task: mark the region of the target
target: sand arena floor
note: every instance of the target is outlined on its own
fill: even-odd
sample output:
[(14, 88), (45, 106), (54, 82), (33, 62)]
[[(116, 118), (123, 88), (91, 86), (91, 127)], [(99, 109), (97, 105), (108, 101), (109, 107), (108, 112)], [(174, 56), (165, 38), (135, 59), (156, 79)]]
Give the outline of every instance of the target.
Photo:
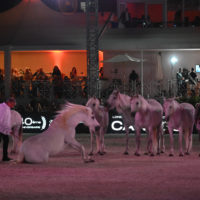
[[(103, 156), (98, 155), (94, 155), (95, 162), (86, 164), (82, 161), (79, 153), (68, 147), (62, 152), (56, 156), (50, 158), (49, 163), (41, 164), (24, 164), (6, 163), (0, 162), (0, 200), (196, 200), (200, 199), (200, 158), (198, 155), (200, 151), (200, 144), (196, 134), (193, 139), (193, 153), (189, 156), (179, 157), (177, 147), (177, 135), (175, 138), (175, 157), (168, 157), (169, 147), (169, 138), (166, 134), (166, 153), (159, 156), (151, 157), (143, 155), (146, 144), (145, 135), (143, 138), (141, 151), (142, 155), (139, 157), (134, 156), (135, 144), (134, 134), (130, 138), (130, 155), (123, 155), (125, 139), (124, 135), (106, 135), (105, 139), (107, 150), (107, 154)], [(89, 134), (81, 134), (76, 136), (80, 142), (85, 145), (87, 152), (89, 149)], [(15, 155), (10, 157), (16, 158)], [(1, 147), (0, 152), (3, 152)]]

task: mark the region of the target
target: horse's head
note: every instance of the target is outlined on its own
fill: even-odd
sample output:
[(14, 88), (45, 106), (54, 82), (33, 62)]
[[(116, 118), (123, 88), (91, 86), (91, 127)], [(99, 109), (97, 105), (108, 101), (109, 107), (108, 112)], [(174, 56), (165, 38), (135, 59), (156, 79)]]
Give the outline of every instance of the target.
[(84, 115), (82, 119), (82, 121), (85, 125), (89, 127), (90, 131), (93, 132), (98, 131), (100, 128), (100, 126), (96, 119), (92, 110), (90, 107), (85, 107), (85, 109), (83, 111)]
[(98, 98), (94, 97), (91, 97), (86, 104), (86, 106), (91, 108), (93, 110), (98, 110), (99, 106), (100, 106), (100, 102)]
[(165, 119), (168, 121), (171, 114), (173, 114), (175, 110), (175, 105), (173, 104), (175, 104), (173, 99), (164, 99), (163, 108), (165, 115)]
[(114, 90), (110, 95), (106, 102), (105, 103), (105, 107), (106, 107), (110, 110), (114, 109), (117, 105), (119, 100), (119, 98), (118, 98), (120, 93), (119, 92), (118, 90)]
[(142, 107), (142, 103), (141, 99), (139, 95), (136, 95), (132, 97), (130, 101), (131, 107), (131, 115), (134, 117), (137, 111), (138, 112)]

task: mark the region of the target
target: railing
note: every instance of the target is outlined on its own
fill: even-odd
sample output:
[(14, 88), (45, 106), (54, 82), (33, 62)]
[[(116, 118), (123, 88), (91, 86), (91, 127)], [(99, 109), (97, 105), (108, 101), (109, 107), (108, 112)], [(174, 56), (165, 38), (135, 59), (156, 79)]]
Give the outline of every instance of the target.
[[(20, 80), (12, 81), (12, 89), (11, 94), (16, 97), (17, 101), (18, 110), (22, 110), (24, 112), (36, 112), (51, 111), (58, 110), (60, 105), (67, 101), (79, 104), (86, 104), (88, 96), (87, 93), (87, 82), (85, 78), (81, 80), (72, 81), (70, 80), (65, 80), (59, 84), (54, 83), (48, 80), (42, 81), (28, 81)], [(143, 82), (143, 96), (146, 98), (153, 98), (159, 100), (164, 97), (168, 97), (183, 96), (189, 97), (193, 95), (199, 96), (199, 85), (195, 86), (193, 90), (189, 84), (182, 85), (179, 92), (176, 80), (169, 80), (168, 83), (168, 87), (164, 88), (163, 83), (158, 81)], [(99, 83), (99, 96), (104, 103), (114, 89), (118, 89), (122, 93), (126, 94), (130, 96), (136, 94), (141, 94), (141, 83), (123, 83), (117, 79), (111, 80), (107, 80), (101, 79)], [(1, 102), (5, 100), (4, 93), (4, 82), (0, 82), (0, 100)]]

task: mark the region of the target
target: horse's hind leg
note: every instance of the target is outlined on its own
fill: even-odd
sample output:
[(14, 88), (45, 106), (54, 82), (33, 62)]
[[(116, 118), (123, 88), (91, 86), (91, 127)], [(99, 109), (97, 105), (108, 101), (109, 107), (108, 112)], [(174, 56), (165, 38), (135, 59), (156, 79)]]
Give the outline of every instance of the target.
[(152, 146), (151, 148), (152, 142), (151, 138), (150, 133), (147, 132), (147, 151), (143, 154), (146, 155), (147, 155), (151, 153), (151, 150)]
[(124, 154), (127, 155), (129, 154), (129, 126), (125, 124), (126, 138), (126, 146)]
[(150, 130), (149, 128), (149, 133), (151, 137), (152, 142), (151, 151), (151, 156), (154, 156), (155, 153), (158, 149), (158, 137), (157, 139), (158, 135), (157, 137), (158, 132), (157, 134), (157, 128), (151, 128)]
[(136, 149), (135, 154), (136, 156), (140, 156), (139, 150), (140, 148), (140, 136), (141, 132), (140, 134), (140, 128), (138, 127), (135, 128), (136, 132)]
[[(183, 156), (184, 154), (183, 153), (182, 142), (183, 130), (181, 129), (179, 129), (179, 156)], [(186, 134), (186, 133), (185, 132), (185, 134)]]
[(169, 156), (173, 156), (174, 154), (174, 146), (173, 148), (174, 144), (173, 131), (173, 129), (172, 128), (168, 128), (170, 137), (170, 152)]
[(165, 151), (165, 145), (164, 136), (163, 127), (161, 124), (160, 129), (160, 141), (161, 153), (164, 153)]
[[(189, 129), (187, 134), (185, 134), (185, 140), (186, 150), (185, 154), (188, 155), (189, 155), (192, 148), (192, 128)], [(187, 143), (186, 141), (187, 139)]]

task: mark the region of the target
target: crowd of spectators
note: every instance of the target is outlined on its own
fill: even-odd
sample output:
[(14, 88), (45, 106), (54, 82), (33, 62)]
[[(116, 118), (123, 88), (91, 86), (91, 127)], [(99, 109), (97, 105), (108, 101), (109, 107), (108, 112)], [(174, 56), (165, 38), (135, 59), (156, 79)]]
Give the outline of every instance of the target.
[[(121, 13), (119, 17), (118, 17), (116, 13), (113, 13), (111, 18), (110, 21), (110, 27), (113, 28), (147, 28), (151, 27), (158, 28), (164, 27), (164, 22), (160, 21), (161, 22), (154, 22), (152, 21), (150, 16), (149, 15), (147, 16), (143, 15), (140, 17), (131, 17), (131, 15), (127, 8), (125, 8)], [(200, 25), (200, 18), (199, 16), (195, 16), (194, 20), (191, 21), (187, 16), (184, 17), (184, 21), (182, 21), (182, 11), (183, 10), (179, 9), (175, 12), (174, 17), (175, 18), (171, 21), (168, 21), (167, 24), (168, 27), (178, 27), (183, 26), (187, 27), (190, 26), (195, 27), (199, 27)]]
[[(77, 71), (75, 67), (73, 67), (69, 77), (61, 72), (58, 66), (54, 66), (52, 73), (48, 73), (44, 72), (43, 68), (40, 68), (33, 73), (31, 69), (27, 68), (24, 70), (19, 70), (15, 68), (12, 68), (11, 73), (11, 95), (17, 98), (21, 98), (26, 102), (20, 109), (29, 112), (35, 111), (40, 112), (48, 110), (49, 108), (53, 109), (53, 108), (57, 109), (60, 102), (64, 99), (69, 101), (74, 98), (79, 97), (83, 98), (87, 96), (86, 85), (86, 77), (80, 76), (77, 75)], [(4, 71), (0, 68), (0, 99), (4, 99)]]

